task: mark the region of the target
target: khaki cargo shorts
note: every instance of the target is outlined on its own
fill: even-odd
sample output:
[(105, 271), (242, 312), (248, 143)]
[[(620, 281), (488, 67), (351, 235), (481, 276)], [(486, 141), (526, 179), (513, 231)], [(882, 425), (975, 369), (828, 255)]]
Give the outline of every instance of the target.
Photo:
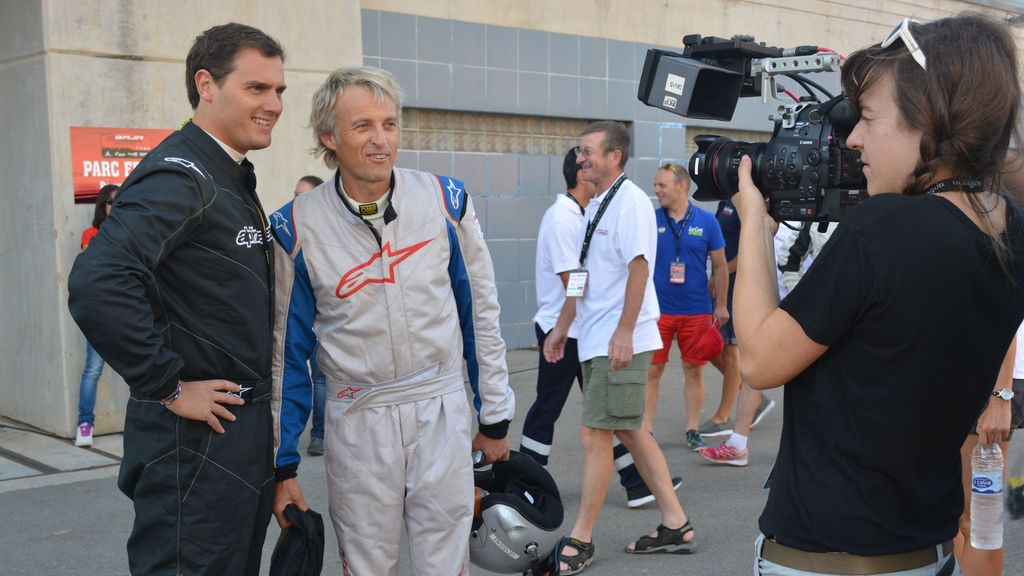
[(645, 406), (646, 387), (648, 371), (654, 352), (644, 352), (634, 356), (629, 366), (613, 372), (610, 368), (610, 359), (606, 356), (596, 357), (582, 363), (584, 407), (582, 424), (591, 428), (615, 430), (632, 430), (641, 428)]

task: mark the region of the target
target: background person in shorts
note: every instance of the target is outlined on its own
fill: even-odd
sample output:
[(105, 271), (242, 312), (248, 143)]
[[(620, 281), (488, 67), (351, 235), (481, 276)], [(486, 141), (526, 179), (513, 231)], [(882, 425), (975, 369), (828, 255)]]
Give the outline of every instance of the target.
[[(713, 215), (689, 202), (689, 174), (680, 164), (665, 164), (657, 171), (654, 186), (660, 206), (656, 211), (657, 235), (657, 252), (653, 275), (653, 283), (661, 314), (657, 324), (663, 346), (654, 356), (647, 378), (647, 405), (645, 423), (652, 429), (661, 379), (673, 339), (678, 342), (684, 370), (684, 393), (686, 409), (686, 442), (695, 451), (705, 446), (697, 430), (704, 396), (703, 366), (708, 362), (688, 355), (693, 343), (711, 326), (713, 315), (720, 326), (730, 321), (725, 299), (721, 299), (713, 306), (707, 273), (707, 259), (711, 257), (716, 293), (727, 294), (728, 277), (724, 240), (718, 223)], [(738, 380), (732, 388), (723, 391), (723, 402), (728, 416), (738, 392)]]
[(587, 283), (582, 298), (568, 297), (556, 324), (545, 341), (544, 352), (548, 362), (558, 362), (563, 356), (569, 328), (575, 318), (578, 323), (578, 350), (583, 369), (584, 414), (580, 434), (585, 453), (580, 509), (569, 538), (563, 539), (556, 553), (561, 575), (578, 574), (591, 562), (594, 554), (592, 535), (604, 501), (612, 469), (612, 436), (616, 433), (633, 455), (638, 470), (656, 498), (662, 521), (655, 534), (642, 537), (627, 547), (629, 553), (673, 552), (686, 553), (694, 551), (693, 530), (673, 489), (664, 455), (643, 420), (646, 375), (652, 352), (662, 346), (657, 329), (658, 307), (652, 284), (650, 262), (656, 250), (656, 229), (650, 202), (644, 192), (626, 178), (623, 169), (628, 158), (629, 134), (620, 122), (596, 122), (582, 132), (577, 160), (583, 166), (581, 177), (593, 183), (600, 192), (587, 206), (579, 268), (587, 270)]
[[(542, 351), (547, 334), (553, 328), (564, 305), (566, 285), (570, 272), (578, 266), (580, 232), (584, 219), (584, 209), (597, 192), (593, 184), (579, 177), (582, 170), (577, 163), (577, 152), (574, 146), (563, 158), (563, 174), (566, 184), (566, 193), (558, 195), (554, 203), (545, 213), (538, 232), (536, 259), (536, 291), (538, 310), (534, 318), (539, 350), (539, 359), (535, 399), (524, 420), (520, 449), (543, 466), (548, 466), (555, 426), (575, 381), (582, 387), (583, 379), (577, 348), (576, 329), (570, 327), (563, 358), (555, 363), (548, 363)], [(620, 482), (627, 494), (627, 506), (635, 508), (654, 501), (655, 497), (644, 483), (628, 450), (616, 437), (613, 441), (613, 455)], [(672, 478), (675, 489), (681, 485), (681, 478)]]

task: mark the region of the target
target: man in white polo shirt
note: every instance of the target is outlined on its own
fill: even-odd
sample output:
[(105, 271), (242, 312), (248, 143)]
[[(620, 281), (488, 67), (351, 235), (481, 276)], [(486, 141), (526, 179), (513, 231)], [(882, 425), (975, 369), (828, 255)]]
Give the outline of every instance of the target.
[(577, 321), (579, 358), (582, 363), (584, 408), (581, 437), (585, 455), (580, 510), (570, 535), (559, 543), (557, 551), (560, 574), (577, 574), (593, 561), (592, 535), (612, 473), (612, 437), (616, 433), (632, 454), (640, 473), (656, 498), (662, 521), (656, 532), (627, 545), (627, 553), (689, 553), (695, 550), (693, 529), (676, 497), (662, 451), (643, 422), (646, 376), (654, 350), (661, 349), (661, 340), (657, 326), (659, 310), (651, 276), (656, 247), (656, 228), (653, 207), (646, 194), (626, 177), (623, 170), (627, 160), (630, 140), (625, 126), (616, 122), (595, 122), (582, 132), (577, 158), (582, 167), (582, 178), (593, 183), (600, 194), (589, 203), (585, 212), (578, 268), (570, 273), (566, 290), (567, 299), (557, 322), (545, 340), (544, 353), (549, 363), (562, 359), (570, 325)]
[[(554, 363), (547, 362), (543, 353), (544, 341), (548, 332), (554, 327), (565, 301), (565, 285), (570, 271), (577, 267), (580, 234), (585, 208), (597, 192), (594, 184), (579, 177), (580, 171), (574, 146), (563, 158), (563, 174), (566, 184), (566, 192), (557, 196), (555, 201), (545, 213), (538, 232), (536, 260), (536, 291), (538, 310), (534, 318), (536, 335), (540, 349), (535, 399), (525, 418), (519, 451), (530, 456), (543, 466), (547, 466), (554, 435), (554, 428), (575, 381), (583, 382), (577, 350), (577, 331), (570, 326), (564, 358)], [(638, 473), (632, 457), (624, 445), (616, 438), (614, 442), (613, 455), (620, 482), (627, 494), (627, 506), (637, 508), (656, 499)], [(673, 477), (673, 485), (677, 490), (683, 480)]]

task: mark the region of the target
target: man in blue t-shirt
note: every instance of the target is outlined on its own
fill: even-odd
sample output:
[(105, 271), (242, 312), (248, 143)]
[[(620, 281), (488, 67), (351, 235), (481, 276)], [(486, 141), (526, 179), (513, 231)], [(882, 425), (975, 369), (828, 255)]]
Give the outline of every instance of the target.
[(654, 185), (660, 206), (656, 211), (658, 245), (655, 262), (654, 283), (661, 313), (658, 324), (664, 346), (654, 355), (648, 375), (646, 420), (652, 430), (660, 382), (673, 338), (678, 341), (685, 374), (686, 430), (687, 444), (695, 451), (704, 446), (697, 430), (704, 393), (702, 368), (708, 361), (695, 355), (693, 345), (712, 325), (712, 314), (721, 326), (730, 320), (725, 300), (721, 299), (713, 308), (707, 273), (707, 258), (711, 256), (716, 293), (727, 294), (728, 277), (722, 232), (714, 216), (689, 202), (689, 174), (683, 166), (676, 164), (665, 164), (657, 171)]

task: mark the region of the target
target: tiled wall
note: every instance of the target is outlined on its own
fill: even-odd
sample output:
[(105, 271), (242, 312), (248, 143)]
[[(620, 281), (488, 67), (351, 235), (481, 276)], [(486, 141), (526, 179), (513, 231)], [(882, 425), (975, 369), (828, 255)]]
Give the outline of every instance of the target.
[[(564, 118), (622, 120), (632, 127), (633, 147), (626, 173), (648, 192), (659, 164), (666, 161), (685, 162), (689, 120), (640, 104), (635, 93), (648, 46), (636, 43), (430, 18), (364, 9), (362, 17), (364, 64), (386, 68), (396, 75), (406, 93), (405, 107)], [(532, 319), (536, 311), (534, 264), (537, 230), (544, 212), (565, 188), (561, 173), (562, 155), (539, 155), (408, 150), (399, 153), (398, 165), (457, 177), (465, 181), (474, 201), (494, 261), (501, 311), (501, 332), (510, 349), (536, 345)], [(740, 109), (729, 128), (769, 129), (766, 112), (747, 104)]]

